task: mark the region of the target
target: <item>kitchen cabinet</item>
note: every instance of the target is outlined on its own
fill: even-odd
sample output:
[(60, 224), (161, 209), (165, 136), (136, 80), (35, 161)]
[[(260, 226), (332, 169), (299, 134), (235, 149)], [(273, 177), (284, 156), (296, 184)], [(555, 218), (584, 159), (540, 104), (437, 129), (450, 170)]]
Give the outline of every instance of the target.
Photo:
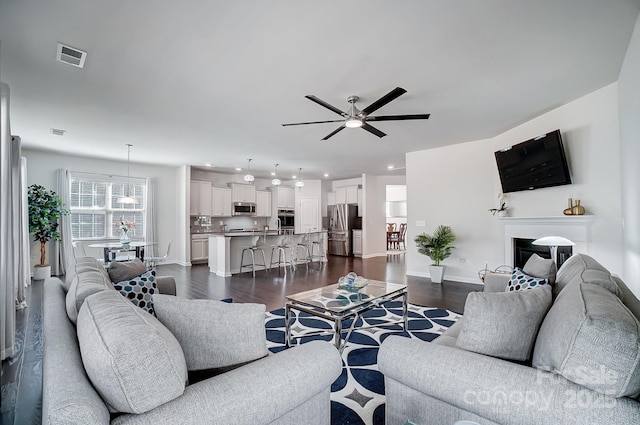
[(256, 217), (271, 217), (271, 193), (267, 191), (256, 191)]
[(297, 233), (316, 232), (320, 230), (319, 198), (317, 197), (300, 197), (300, 203), (299, 208), (296, 209), (295, 232)]
[(256, 187), (252, 185), (242, 184), (231, 184), (232, 194), (232, 202), (243, 202), (256, 203)]
[(212, 186), (211, 182), (191, 180), (190, 185), (190, 215), (204, 215), (209, 216), (211, 215), (212, 201)]
[(353, 230), (352, 233), (352, 238), (353, 252), (354, 256), (358, 257), (362, 257), (362, 230)]
[(212, 189), (212, 211), (211, 215), (217, 217), (232, 217), (232, 189), (228, 188), (214, 187)]
[(295, 188), (283, 186), (279, 186), (273, 190), (274, 197), (274, 201), (278, 209), (295, 209)]
[(346, 187), (337, 187), (335, 191), (335, 203), (338, 204), (343, 204), (347, 203), (347, 198)]
[(327, 203), (327, 205), (336, 205), (336, 193), (334, 192), (328, 192)]
[[(197, 261), (208, 260), (208, 246), (209, 242), (208, 239), (208, 235), (192, 235), (191, 250), (191, 262)], [(207, 237), (200, 237), (205, 236)]]
[(346, 203), (349, 204), (356, 204), (358, 201), (358, 195), (357, 197), (358, 190), (358, 186), (347, 186), (346, 189)]

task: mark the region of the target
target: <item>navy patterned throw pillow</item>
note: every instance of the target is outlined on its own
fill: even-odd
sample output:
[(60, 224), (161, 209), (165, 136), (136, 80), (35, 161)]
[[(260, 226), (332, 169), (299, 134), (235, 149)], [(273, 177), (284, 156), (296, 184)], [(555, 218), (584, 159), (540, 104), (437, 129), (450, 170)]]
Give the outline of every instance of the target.
[(520, 268), (515, 267), (514, 270), (506, 288), (506, 292), (520, 291), (537, 288), (537, 287), (548, 284), (548, 279), (544, 278), (538, 278), (531, 276), (527, 274)]
[(155, 316), (155, 312), (153, 306), (152, 296), (157, 292), (156, 275), (155, 270), (152, 269), (130, 279), (114, 283), (113, 285), (115, 289), (119, 291), (124, 297), (128, 299), (134, 304)]

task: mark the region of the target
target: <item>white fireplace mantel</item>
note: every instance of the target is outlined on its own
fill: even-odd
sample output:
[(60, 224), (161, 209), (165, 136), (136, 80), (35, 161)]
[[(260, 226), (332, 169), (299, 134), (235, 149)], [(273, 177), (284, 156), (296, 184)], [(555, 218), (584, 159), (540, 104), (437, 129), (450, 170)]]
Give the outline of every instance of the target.
[(559, 216), (537, 217), (499, 217), (498, 219), (504, 224), (505, 242), (505, 264), (513, 266), (514, 254), (514, 239), (520, 238), (525, 239), (537, 239), (546, 236), (559, 236), (567, 238), (575, 243), (574, 252), (580, 252), (588, 254), (591, 241), (591, 226), (595, 219), (594, 215), (583, 215), (581, 216)]

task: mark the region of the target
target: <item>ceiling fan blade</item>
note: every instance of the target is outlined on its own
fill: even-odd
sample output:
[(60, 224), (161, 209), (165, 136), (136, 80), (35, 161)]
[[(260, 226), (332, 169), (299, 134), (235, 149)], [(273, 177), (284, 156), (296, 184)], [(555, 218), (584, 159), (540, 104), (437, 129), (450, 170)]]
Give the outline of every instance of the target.
[(343, 119), (339, 120), (332, 120), (324, 121), (306, 122), (296, 123), (292, 123), (280, 124), (283, 126), (288, 126), (303, 125), (312, 124), (327, 123), (342, 122), (345, 120)]
[(381, 116), (367, 116), (366, 119), (368, 121), (385, 121), (408, 120), (412, 120), (429, 119), (430, 114), (411, 114), (409, 115), (403, 115)]
[(336, 134), (345, 128), (344, 124), (331, 133), (320, 140), (328, 140), (328, 139)]
[(366, 123), (363, 123), (362, 127), (361, 128), (381, 138), (387, 135), (385, 133)]
[(362, 110), (362, 112), (368, 115), (405, 93), (407, 92), (404, 88), (397, 87), (391, 91)]
[(322, 100), (313, 95), (307, 95), (306, 98), (330, 110), (342, 116), (346, 116), (346, 113)]

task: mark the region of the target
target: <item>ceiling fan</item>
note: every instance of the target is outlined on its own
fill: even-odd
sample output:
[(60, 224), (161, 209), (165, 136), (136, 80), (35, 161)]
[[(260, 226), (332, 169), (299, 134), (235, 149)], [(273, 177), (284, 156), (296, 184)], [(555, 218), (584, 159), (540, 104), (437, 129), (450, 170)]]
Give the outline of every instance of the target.
[(326, 140), (338, 133), (346, 127), (353, 128), (361, 128), (381, 138), (387, 135), (385, 133), (370, 125), (369, 122), (378, 121), (385, 121), (408, 120), (428, 119), (430, 114), (395, 115), (385, 116), (370, 116), (370, 114), (407, 92), (404, 88), (397, 87), (360, 111), (355, 105), (359, 98), (358, 96), (351, 96), (346, 99), (350, 106), (348, 112), (344, 112), (313, 95), (307, 95), (306, 98), (342, 116), (344, 119), (334, 120), (281, 124), (287, 126), (339, 122), (344, 122), (341, 126), (323, 138), (321, 140)]

